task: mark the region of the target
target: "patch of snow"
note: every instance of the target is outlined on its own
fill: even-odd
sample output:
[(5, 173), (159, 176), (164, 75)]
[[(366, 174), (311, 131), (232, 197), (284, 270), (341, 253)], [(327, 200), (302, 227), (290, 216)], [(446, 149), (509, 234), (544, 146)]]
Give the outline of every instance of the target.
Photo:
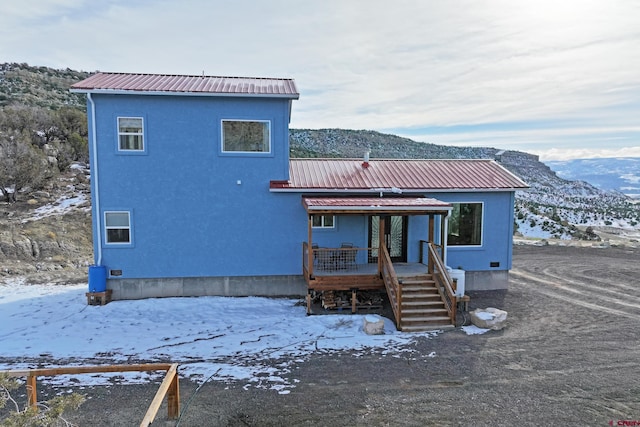
[(463, 326), (462, 329), (468, 335), (474, 335), (483, 334), (489, 331), (491, 329), (480, 328), (474, 325), (471, 325), (467, 326)]
[(80, 206), (87, 204), (88, 200), (87, 195), (83, 193), (77, 193), (72, 197), (62, 196), (52, 204), (50, 203), (35, 209), (32, 216), (22, 221), (23, 222), (40, 219), (55, 215), (61, 215), (80, 209), (84, 211), (90, 211), (90, 205), (83, 208)]
[[(81, 363), (84, 359), (103, 360), (105, 364), (124, 363), (134, 360), (180, 363), (180, 375), (201, 382), (211, 381), (245, 381), (245, 386), (272, 389), (285, 395), (297, 382), (291, 375), (293, 365), (305, 362), (311, 354), (348, 351), (355, 355), (373, 353), (394, 357), (407, 352), (413, 357), (435, 357), (435, 352), (427, 356), (416, 354), (410, 347), (415, 339), (437, 337), (438, 331), (409, 334), (398, 332), (389, 318), (366, 315), (384, 320), (385, 335), (367, 335), (362, 329), (364, 315), (338, 314), (308, 316), (298, 300), (254, 297), (239, 298), (225, 297), (173, 298), (115, 301), (103, 306), (89, 306), (86, 299), (87, 285), (29, 285), (20, 278), (0, 285), (0, 357), (6, 361), (0, 364), (0, 369), (21, 369), (55, 367), (55, 363), (35, 366), (23, 361), (30, 358), (60, 360), (62, 364)], [(55, 384), (69, 384), (70, 379), (77, 386), (106, 385), (116, 382), (145, 382), (164, 373), (133, 373), (87, 374), (42, 379)]]
[(490, 320), (494, 319), (495, 315), (489, 312), (484, 311), (480, 311), (476, 313), (477, 317), (483, 320)]

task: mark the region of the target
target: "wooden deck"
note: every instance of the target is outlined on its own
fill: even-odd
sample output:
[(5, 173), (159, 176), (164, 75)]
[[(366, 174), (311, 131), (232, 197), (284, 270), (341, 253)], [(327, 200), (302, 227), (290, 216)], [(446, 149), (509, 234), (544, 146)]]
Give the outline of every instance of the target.
[[(303, 271), (307, 286), (307, 314), (311, 314), (311, 301), (317, 293), (351, 292), (352, 312), (356, 312), (357, 292), (377, 290), (386, 291), (395, 317), (396, 327), (403, 331), (418, 331), (431, 330), (435, 327), (443, 327), (455, 325), (455, 314), (457, 299), (452, 289), (453, 284), (434, 245), (424, 242), (427, 246), (426, 257), (428, 264), (420, 263), (392, 262), (385, 248), (380, 250), (371, 248), (350, 248), (346, 249), (314, 248), (310, 251), (307, 245), (303, 246)], [(356, 262), (363, 259), (370, 262)], [(378, 255), (383, 257), (378, 261)]]

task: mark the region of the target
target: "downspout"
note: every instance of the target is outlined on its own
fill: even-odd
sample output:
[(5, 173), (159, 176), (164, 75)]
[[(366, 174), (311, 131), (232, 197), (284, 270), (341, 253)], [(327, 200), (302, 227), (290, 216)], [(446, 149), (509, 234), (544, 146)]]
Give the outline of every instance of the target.
[(92, 140), (93, 162), (91, 169), (93, 187), (92, 192), (95, 205), (94, 211), (96, 216), (96, 255), (94, 260), (98, 266), (102, 265), (102, 232), (101, 217), (100, 202), (99, 179), (98, 167), (97, 144), (96, 116), (95, 111), (95, 105), (90, 92), (87, 92), (87, 98), (89, 102), (91, 110), (91, 134)]

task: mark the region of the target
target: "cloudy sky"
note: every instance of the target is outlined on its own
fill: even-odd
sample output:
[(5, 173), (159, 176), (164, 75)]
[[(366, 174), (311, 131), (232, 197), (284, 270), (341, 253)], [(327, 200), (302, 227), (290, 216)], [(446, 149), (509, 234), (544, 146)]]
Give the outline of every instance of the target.
[(444, 145), (483, 146), (519, 150), (541, 155), (542, 160), (591, 157), (640, 156), (640, 2), (633, 0), (479, 0), (468, 1), (408, 0), (263, 0), (3, 0), (0, 10), (0, 62), (24, 62), (34, 65), (92, 71), (196, 74), (295, 78), (301, 97), (294, 104), (291, 128), (371, 129)]

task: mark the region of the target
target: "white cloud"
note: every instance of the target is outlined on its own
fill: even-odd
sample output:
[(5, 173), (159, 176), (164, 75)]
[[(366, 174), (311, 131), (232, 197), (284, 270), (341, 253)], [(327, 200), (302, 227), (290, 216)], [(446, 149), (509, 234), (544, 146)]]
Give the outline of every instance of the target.
[[(443, 2), (398, 0), (390, 4), (383, 0), (306, 2), (275, 0), (269, 2), (184, 0), (180, 2), (140, 0), (99, 3), (77, 0), (28, 0), (3, 7), (0, 34), (4, 40), (0, 55), (5, 61), (86, 70), (174, 73), (295, 77), (302, 97), (294, 105), (292, 127), (309, 128), (337, 127), (361, 129), (419, 128), (498, 123), (513, 127), (513, 148), (531, 151), (538, 147), (530, 129), (508, 124), (537, 121), (584, 120), (603, 130), (636, 125), (640, 104), (640, 49), (640, 5), (632, 1), (587, 0), (537, 1), (520, 0)], [(503, 142), (506, 135), (472, 132), (444, 137), (471, 146), (476, 141)], [(634, 141), (618, 141), (613, 137), (601, 139), (619, 147), (639, 145), (636, 133)], [(575, 139), (556, 142), (567, 147), (579, 145)]]

